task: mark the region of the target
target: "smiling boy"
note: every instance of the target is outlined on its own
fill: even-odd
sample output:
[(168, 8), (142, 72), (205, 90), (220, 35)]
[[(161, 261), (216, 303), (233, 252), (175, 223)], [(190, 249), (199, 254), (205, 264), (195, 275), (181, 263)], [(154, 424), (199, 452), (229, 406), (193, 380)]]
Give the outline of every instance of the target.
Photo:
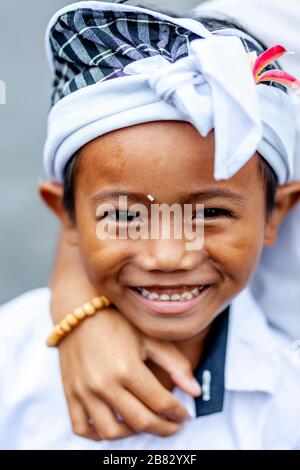
[[(1, 440), (10, 448), (80, 448), (84, 449), (153, 448), (294, 448), (298, 443), (297, 425), (299, 417), (298, 400), (299, 374), (288, 355), (288, 343), (267, 325), (262, 313), (245, 287), (256, 267), (263, 245), (273, 243), (280, 222), (299, 198), (299, 184), (291, 184), (278, 189), (277, 204), (270, 215), (266, 216), (266, 187), (260, 166), (260, 157), (256, 154), (233, 178), (217, 184), (213, 177), (213, 134), (203, 139), (190, 124), (181, 122), (158, 122), (134, 126), (99, 137), (82, 148), (76, 164), (74, 183), (75, 222), (63, 204), (63, 187), (47, 182), (42, 187), (43, 197), (66, 225), (70, 243), (78, 243), (90, 279), (137, 328), (151, 336), (173, 342), (186, 354), (203, 386), (203, 398), (212, 394), (212, 400), (196, 399), (196, 415), (193, 406), (193, 399), (178, 389), (173, 391), (190, 412), (192, 419), (185, 422), (177, 435), (161, 438), (145, 433), (112, 442), (94, 443), (71, 434), (61, 383), (56, 351), (45, 349), (42, 340), (51, 328), (49, 316), (49, 295), (47, 290), (37, 291), (10, 304), (1, 312), (3, 334), (11, 337), (8, 343), (10, 355), (1, 376), (4, 393), (1, 412)], [(95, 233), (97, 221), (93, 199), (99, 192), (142, 193), (145, 199), (151, 190), (157, 201), (169, 204), (190, 200), (191, 193), (201, 193), (192, 202), (202, 201), (205, 205), (205, 244), (201, 251), (185, 251), (184, 240), (99, 240)], [(150, 292), (169, 295), (192, 291), (206, 285), (205, 291), (188, 300), (176, 301), (186, 308), (174, 312), (175, 301), (152, 300), (140, 294), (136, 288), (143, 288)], [(261, 421), (262, 429), (260, 435), (247, 429), (253, 419), (254, 412)], [(158, 378), (171, 391), (174, 385), (167, 374), (156, 371)], [(204, 370), (210, 373), (211, 389), (205, 389)], [(30, 413), (30, 433), (25, 431)], [(32, 338), (30, 342), (19, 342), (25, 336)], [(165, 307), (163, 313), (157, 306), (162, 302)], [(119, 403), (127, 398), (125, 393), (119, 397)], [(152, 142), (150, 155), (146, 142)], [(31, 396), (32, 404), (23, 402)], [(130, 421), (130, 408), (125, 419)], [(40, 423), (35, 430), (35, 419)], [(292, 406), (293, 416), (288, 415)], [(230, 421), (236, 429), (230, 429)]]
[[(192, 88), (176, 91), (174, 103), (184, 103), (186, 111), (176, 114), (156, 97), (153, 104), (144, 89), (144, 117), (138, 117), (140, 102), (131, 110), (147, 67), (154, 67), (152, 60), (135, 65), (145, 67), (139, 76), (114, 78), (132, 90), (129, 101), (120, 106), (118, 92), (113, 100), (113, 79), (73, 90), (83, 77), (56, 91), (57, 95), (66, 93), (53, 112), (46, 154), (49, 181), (41, 185), (41, 193), (46, 203), (58, 216), (64, 225), (69, 244), (78, 245), (89, 279), (136, 328), (151, 337), (175, 343), (188, 358), (202, 387), (202, 396), (194, 400), (176, 387), (162, 370), (154, 370), (160, 381), (179, 398), (189, 411), (191, 418), (182, 424), (178, 433), (164, 438), (151, 435), (151, 430), (113, 442), (94, 443), (77, 437), (71, 432), (61, 383), (57, 352), (46, 348), (42, 341), (51, 328), (48, 290), (35, 291), (3, 307), (1, 335), (10, 353), (1, 371), (1, 391), (0, 436), (5, 448), (154, 449), (295, 449), (300, 447), (299, 372), (292, 360), (287, 340), (270, 327), (247, 287), (256, 269), (263, 247), (275, 243), (280, 224), (300, 200), (300, 184), (289, 181), (290, 128), (281, 130), (270, 117), (269, 127), (261, 142), (257, 116), (248, 97), (240, 95), (240, 102), (236, 103), (236, 87), (222, 88), (218, 68), (214, 68), (209, 57), (197, 49), (197, 57), (206, 73), (191, 77), (188, 62), (185, 69), (174, 68), (174, 90), (183, 77), (203, 99), (203, 106), (195, 115), (188, 98), (196, 98)], [(119, 196), (127, 196), (129, 204), (141, 202), (148, 208), (154, 203), (171, 205), (203, 204), (204, 244), (200, 250), (185, 250), (186, 238), (113, 239), (96, 237), (99, 220), (109, 219), (110, 225), (118, 228), (145, 221), (141, 215), (119, 205)], [(93, 20), (112, 6), (99, 3), (85, 11), (80, 4), (71, 8), (67, 19), (62, 12), (51, 24), (52, 38), (57, 38), (66, 19), (74, 24), (86, 14)], [(286, 105), (286, 120), (292, 125), (289, 106), (284, 91), (277, 89), (268, 96), (270, 86), (262, 85), (264, 100), (275, 106), (280, 102)], [(247, 82), (250, 69), (238, 43), (229, 41), (227, 54), (234, 49), (242, 63), (237, 68)], [(96, 106), (91, 117), (92, 93), (103, 88), (109, 111)], [(225, 122), (217, 124), (216, 113), (220, 112), (229, 119), (233, 110), (245, 121), (236, 123), (237, 133)], [(172, 68), (166, 82), (163, 74), (158, 88), (161, 96), (171, 95), (164, 87), (172, 81)], [(113, 410), (118, 414), (128, 396), (124, 389), (118, 398), (119, 406)], [(97, 210), (100, 203), (112, 204), (115, 212)], [(67, 33), (68, 42), (58, 48), (60, 57), (74, 35)], [(123, 419), (129, 424), (132, 418), (129, 405)], [(159, 17), (167, 24), (181, 20)], [(124, 7), (129, 20), (137, 15)], [(153, 106), (161, 106), (161, 119), (154, 117), (158, 110)], [(212, 45), (222, 51), (223, 44), (212, 41)], [(281, 139), (282, 148), (271, 147)], [(196, 33), (196, 21), (188, 25)], [(249, 93), (250, 99), (256, 85), (252, 83)], [(96, 121), (96, 113), (107, 115)], [(128, 76), (133, 74), (133, 68), (127, 67)], [(202, 77), (206, 77), (211, 88), (206, 86)], [(154, 83), (155, 72), (148, 79)], [(81, 103), (83, 112), (76, 113)], [(253, 146), (260, 151), (249, 152)], [(216, 118), (213, 126), (211, 114)]]
[[(94, 286), (101, 286), (103, 293), (141, 330), (152, 336), (173, 341), (192, 340), (188, 348), (192, 357), (195, 353), (195, 365), (199, 362), (198, 351), (202, 346), (200, 339), (214, 319), (247, 284), (256, 267), (263, 245), (274, 241), (277, 228), (289, 207), (296, 203), (298, 184), (282, 189), (282, 198), (286, 203), (271, 217), (267, 217), (265, 183), (260, 168), (260, 157), (256, 154), (232, 179), (220, 183), (213, 180), (214, 137), (212, 132), (207, 138), (202, 138), (190, 124), (176, 121), (143, 124), (113, 132), (93, 140), (82, 148), (73, 167), (74, 177), (75, 221), (71, 224), (62, 203), (63, 195), (62, 187), (46, 184), (41, 192), (51, 208), (56, 210), (61, 218), (69, 227), (69, 235), (73, 243), (79, 243), (85, 266)], [(146, 196), (151, 192), (155, 197), (155, 201), (161, 204), (204, 204), (205, 230), (205, 241), (203, 250), (186, 250), (184, 236), (181, 240), (124, 239), (113, 239), (99, 240), (96, 234), (97, 221), (102, 218), (114, 217), (110, 224), (130, 226), (137, 219), (140, 226), (146, 221), (133, 214), (129, 206), (139, 201), (151, 206)], [(164, 301), (162, 307), (159, 300), (149, 298), (147, 292), (170, 295), (193, 291), (198, 288), (202, 291), (183, 303), (185, 310), (176, 312), (176, 302)], [(117, 212), (122, 210), (117, 198), (128, 195), (128, 210), (122, 218), (120, 213), (95, 216), (98, 203), (111, 203)], [(194, 210), (193, 218), (198, 217)]]
[[(84, 146), (77, 157), (74, 172), (74, 194), (76, 221), (71, 224), (62, 203), (63, 195), (62, 187), (46, 184), (42, 189), (42, 194), (50, 206), (55, 209), (69, 228), (70, 239), (79, 244), (86, 268), (90, 278), (95, 286), (101, 286), (104, 294), (141, 330), (152, 336), (171, 341), (183, 341), (182, 346), (187, 349), (196, 366), (199, 361), (199, 351), (203, 346), (203, 340), (212, 322), (247, 285), (256, 268), (263, 246), (274, 243), (278, 227), (283, 219), (299, 198), (299, 184), (291, 184), (279, 189), (277, 195), (277, 206), (269, 215), (267, 205), (268, 192), (261, 168), (261, 157), (256, 154), (230, 181), (214, 182), (213, 171), (214, 139), (212, 133), (206, 138), (201, 137), (190, 124), (181, 122), (158, 122), (144, 124), (116, 131), (96, 139)], [(204, 204), (205, 232), (205, 241), (203, 250), (189, 251), (185, 249), (186, 240), (142, 240), (99, 240), (95, 235), (97, 222), (95, 200), (110, 203), (119, 211), (118, 196), (127, 195), (130, 204), (143, 201), (147, 205), (147, 196), (151, 190), (157, 203)], [(185, 310), (176, 311), (176, 302), (164, 301), (160, 309), (160, 300), (150, 299), (148, 293), (171, 295), (194, 291), (195, 288), (202, 291), (183, 303)], [(134, 217), (130, 210), (121, 218), (121, 214), (113, 214), (116, 226), (134, 224)], [(106, 196), (104, 201), (101, 195), (115, 192), (114, 197)], [(69, 212), (72, 218), (72, 207), (68, 206)], [(136, 216), (141, 226), (144, 221)], [(151, 153), (148, 145), (151, 141)]]

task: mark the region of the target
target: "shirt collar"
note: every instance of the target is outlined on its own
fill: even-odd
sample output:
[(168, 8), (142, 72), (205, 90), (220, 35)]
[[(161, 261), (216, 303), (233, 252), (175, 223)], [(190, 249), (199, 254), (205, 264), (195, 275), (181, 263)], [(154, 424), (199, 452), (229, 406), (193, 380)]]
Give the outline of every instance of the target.
[(265, 317), (250, 292), (249, 288), (245, 288), (234, 300), (231, 305), (220, 314), (214, 322), (208, 340), (204, 356), (195, 372), (195, 376), (202, 387), (202, 395), (194, 399), (196, 417), (203, 416), (222, 411), (224, 402), (224, 391), (259, 391), (271, 394), (275, 391), (276, 385), (279, 379), (280, 367), (280, 360), (276, 350), (276, 344)]
[(228, 331), (229, 307), (227, 307), (214, 321), (208, 337), (204, 355), (201, 359), (200, 363), (195, 372), (195, 376), (201, 386), (202, 390), (201, 396), (195, 398), (195, 402), (196, 416), (202, 416), (222, 411), (223, 407), (224, 393), (224, 376), (227, 340)]

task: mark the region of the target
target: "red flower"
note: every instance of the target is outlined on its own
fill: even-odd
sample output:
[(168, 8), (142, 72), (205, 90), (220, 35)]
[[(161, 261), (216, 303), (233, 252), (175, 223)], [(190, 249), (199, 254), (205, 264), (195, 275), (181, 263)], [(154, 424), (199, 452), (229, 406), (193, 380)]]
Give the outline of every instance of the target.
[(271, 48), (270, 48), (260, 55), (256, 59), (253, 66), (253, 73), (256, 84), (268, 81), (276, 82), (288, 88), (296, 88), (300, 87), (300, 80), (299, 80), (283, 70), (275, 69), (263, 72), (264, 69), (278, 59), (284, 56), (288, 51), (283, 46), (277, 45)]

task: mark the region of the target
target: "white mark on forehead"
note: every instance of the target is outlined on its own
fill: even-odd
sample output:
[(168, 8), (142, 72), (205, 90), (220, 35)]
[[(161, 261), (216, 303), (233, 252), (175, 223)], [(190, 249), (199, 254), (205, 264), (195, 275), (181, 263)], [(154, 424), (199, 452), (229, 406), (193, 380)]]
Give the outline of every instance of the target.
[(147, 197), (152, 203), (155, 199), (151, 194), (148, 194)]

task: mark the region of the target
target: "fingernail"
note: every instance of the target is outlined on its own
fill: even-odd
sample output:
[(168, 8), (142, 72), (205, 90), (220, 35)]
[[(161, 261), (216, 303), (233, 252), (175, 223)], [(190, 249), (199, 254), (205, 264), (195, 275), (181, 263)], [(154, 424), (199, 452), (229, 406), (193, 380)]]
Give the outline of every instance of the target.
[(200, 385), (197, 380), (193, 377), (190, 379), (188, 378), (184, 375), (176, 373), (173, 373), (173, 378), (176, 377), (178, 382), (180, 379), (181, 387), (184, 383), (185, 388), (189, 390), (190, 393), (197, 395), (201, 395), (201, 389)]
[(198, 382), (195, 378), (192, 378), (190, 381), (190, 387), (192, 392), (198, 395), (202, 394), (201, 393), (201, 388), (199, 383)]

